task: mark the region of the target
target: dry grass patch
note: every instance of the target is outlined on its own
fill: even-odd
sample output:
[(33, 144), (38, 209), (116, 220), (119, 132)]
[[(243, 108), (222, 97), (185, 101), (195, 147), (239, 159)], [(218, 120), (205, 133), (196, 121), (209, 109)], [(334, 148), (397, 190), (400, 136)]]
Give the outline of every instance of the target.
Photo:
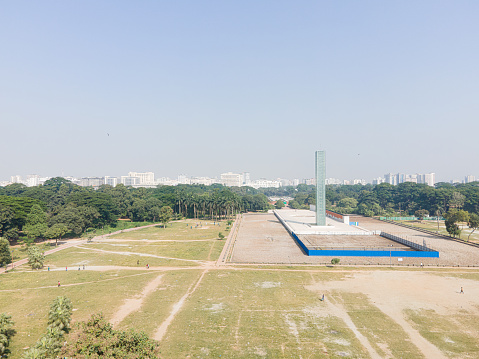
[(479, 332), (478, 328), (479, 316), (473, 315), (469, 312), (456, 313), (453, 315), (440, 315), (436, 312), (432, 310), (406, 310), (405, 312), (409, 320), (413, 325), (421, 334), (425, 338), (435, 345), (446, 355), (451, 358), (479, 358)]

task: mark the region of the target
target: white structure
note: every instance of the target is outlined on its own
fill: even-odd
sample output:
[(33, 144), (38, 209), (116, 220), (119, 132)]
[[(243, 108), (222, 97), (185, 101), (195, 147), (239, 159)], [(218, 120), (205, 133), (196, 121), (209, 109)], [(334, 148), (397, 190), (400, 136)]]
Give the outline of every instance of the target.
[(22, 177), (19, 175), (14, 175), (16, 176), (11, 176), (11, 180), (9, 181), (13, 184), (14, 183), (23, 183)]
[(104, 184), (104, 178), (100, 177), (84, 177), (80, 179), (80, 181), (79, 185), (85, 187), (99, 187)]
[(132, 186), (139, 185), (139, 178), (135, 176), (121, 176), (120, 179), (120, 181), (123, 185), (128, 186)]
[(218, 182), (216, 179), (207, 177), (192, 177), (190, 180), (190, 184), (197, 184), (206, 185), (208, 186)]
[(280, 188), (281, 186), (281, 182), (279, 181), (270, 180), (264, 179), (261, 179), (253, 181), (250, 184), (250, 186), (256, 189), (261, 188)]
[(27, 175), (26, 185), (29, 187), (31, 187), (38, 186), (40, 183), (40, 176), (38, 175)]
[(115, 187), (118, 183), (118, 178), (116, 177), (105, 176), (104, 179), (104, 184), (109, 185)]
[(228, 172), (226, 173), (221, 174), (220, 179), (221, 177), (221, 183), (225, 186), (231, 187), (234, 186), (240, 187), (243, 183), (243, 177), (242, 175), (237, 173)]
[(472, 175), (467, 175), (465, 178), (464, 184), (465, 183), (471, 183), (476, 181), (476, 177)]
[(137, 177), (138, 179), (138, 183), (136, 184), (145, 185), (155, 185), (154, 174), (153, 172), (146, 172), (142, 173), (136, 172), (129, 172), (128, 175), (128, 177)]

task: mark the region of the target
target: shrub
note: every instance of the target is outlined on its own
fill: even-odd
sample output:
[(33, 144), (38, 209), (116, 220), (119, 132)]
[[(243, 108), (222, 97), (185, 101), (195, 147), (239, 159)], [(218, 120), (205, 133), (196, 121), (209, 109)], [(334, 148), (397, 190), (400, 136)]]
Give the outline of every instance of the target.
[(339, 258), (333, 258), (331, 261), (331, 262), (333, 265), (338, 264), (339, 264), (340, 260)]

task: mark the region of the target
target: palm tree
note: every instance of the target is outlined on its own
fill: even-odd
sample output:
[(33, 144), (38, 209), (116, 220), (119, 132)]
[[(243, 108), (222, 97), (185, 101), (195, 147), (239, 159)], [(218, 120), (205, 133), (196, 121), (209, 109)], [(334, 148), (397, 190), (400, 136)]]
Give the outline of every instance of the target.
[(50, 308), (49, 315), (48, 324), (50, 327), (57, 328), (61, 331), (68, 332), (71, 319), (72, 311), (72, 305), (71, 300), (64, 296), (60, 296), (55, 299)]

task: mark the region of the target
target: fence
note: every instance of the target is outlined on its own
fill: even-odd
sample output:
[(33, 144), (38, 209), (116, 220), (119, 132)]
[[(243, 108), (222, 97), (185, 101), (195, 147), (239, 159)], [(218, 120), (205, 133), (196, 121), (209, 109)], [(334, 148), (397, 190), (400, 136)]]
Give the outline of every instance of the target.
[(403, 238), (384, 232), (381, 232), (380, 236), (394, 241), (398, 243), (402, 244), (419, 251), (434, 251), (433, 249), (426, 247), (428, 246), (417, 244), (419, 243), (412, 242)]

